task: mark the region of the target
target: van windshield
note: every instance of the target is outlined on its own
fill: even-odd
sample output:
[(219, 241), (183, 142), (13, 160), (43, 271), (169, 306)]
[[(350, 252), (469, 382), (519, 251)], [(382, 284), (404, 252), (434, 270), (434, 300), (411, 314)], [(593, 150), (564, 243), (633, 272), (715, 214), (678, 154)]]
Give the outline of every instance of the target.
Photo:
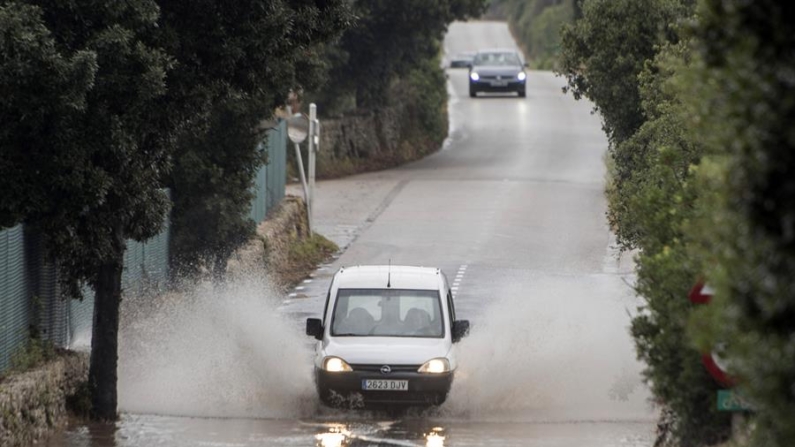
[(357, 289), (339, 289), (332, 320), (331, 335), (336, 336), (428, 337), (441, 338), (444, 334), (439, 293), (435, 290)]

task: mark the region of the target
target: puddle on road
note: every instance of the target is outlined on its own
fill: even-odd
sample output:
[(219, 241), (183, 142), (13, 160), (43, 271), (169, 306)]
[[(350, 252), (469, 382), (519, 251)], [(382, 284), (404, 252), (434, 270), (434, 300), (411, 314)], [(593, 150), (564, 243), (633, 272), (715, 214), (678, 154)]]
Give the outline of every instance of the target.
[[(647, 391), (640, 384), (639, 370), (627, 332), (628, 316), (619, 300), (633, 301), (632, 292), (615, 276), (560, 277), (543, 276), (503, 283), (497, 294), (503, 298), (483, 306), (482, 314), (473, 318), (472, 334), (458, 345), (460, 366), (448, 402), (432, 414), (455, 419), (526, 422), (583, 420), (650, 419)], [(322, 416), (313, 385), (311, 342), (302, 333), (299, 320), (275, 310), (282, 298), (262, 276), (231, 283), (219, 290), (206, 283), (191, 293), (125, 301), (125, 318), (120, 339), (119, 395), (120, 409), (128, 413), (230, 418), (304, 418)]]
[[(205, 283), (191, 293), (126, 301), (120, 344), (119, 395), (123, 419), (115, 425), (76, 425), (45, 442), (49, 446), (93, 446), (206, 445), (363, 446), (562, 445), (651, 445), (654, 424), (629, 420), (649, 418), (645, 394), (638, 391), (637, 365), (632, 361), (624, 307), (633, 297), (615, 297), (617, 277), (549, 277), (522, 278), (495, 291), (505, 298), (488, 303), (474, 320), (472, 334), (459, 345), (460, 370), (447, 403), (440, 408), (392, 416), (379, 413), (336, 411), (319, 406), (311, 375), (312, 347), (295, 317), (276, 311), (283, 297), (263, 277), (250, 278), (216, 289)], [(574, 420), (615, 422), (566, 422)]]

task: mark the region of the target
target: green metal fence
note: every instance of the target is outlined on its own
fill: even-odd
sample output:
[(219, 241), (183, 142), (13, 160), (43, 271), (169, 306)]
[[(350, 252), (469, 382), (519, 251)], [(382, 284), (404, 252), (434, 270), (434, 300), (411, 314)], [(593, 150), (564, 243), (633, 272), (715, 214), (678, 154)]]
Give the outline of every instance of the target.
[(30, 298), (30, 284), (25, 253), (24, 232), (22, 225), (17, 226), (0, 232), (0, 373), (9, 367), (12, 353), (27, 340), (28, 332), (28, 325), (32, 318), (32, 302)]
[(250, 215), (251, 219), (258, 223), (264, 220), (268, 212), (282, 200), (285, 192), (286, 172), (286, 125), (285, 121), (280, 121), (279, 125), (269, 131), (267, 140), (260, 145), (260, 150), (267, 151), (268, 157), (268, 163), (260, 168), (255, 179), (255, 195)]

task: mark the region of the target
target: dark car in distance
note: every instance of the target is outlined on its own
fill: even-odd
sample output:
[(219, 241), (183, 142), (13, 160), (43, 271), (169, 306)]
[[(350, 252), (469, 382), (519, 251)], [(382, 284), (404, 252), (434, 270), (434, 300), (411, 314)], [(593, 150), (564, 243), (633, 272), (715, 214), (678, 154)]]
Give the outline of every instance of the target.
[(473, 59), (476, 53), (474, 52), (461, 52), (463, 53), (458, 53), (451, 58), (449, 66), (451, 68), (467, 68), (471, 67)]
[(519, 97), (526, 97), (526, 73), (524, 69), (526, 65), (522, 60), (517, 51), (508, 49), (497, 49), (493, 50), (481, 50), (474, 56), (469, 72), (469, 97), (476, 97), (477, 93), (484, 92), (516, 92)]

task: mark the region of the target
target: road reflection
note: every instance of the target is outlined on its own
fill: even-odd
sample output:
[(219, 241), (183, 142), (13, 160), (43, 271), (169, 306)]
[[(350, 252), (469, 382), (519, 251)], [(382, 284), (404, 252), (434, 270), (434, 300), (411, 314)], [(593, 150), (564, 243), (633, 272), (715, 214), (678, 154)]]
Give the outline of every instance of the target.
[(424, 415), (404, 417), (347, 413), (325, 414), (302, 420), (236, 419), (191, 418), (144, 415), (122, 415), (121, 420), (111, 424), (77, 422), (40, 443), (44, 447), (134, 447), (153, 446), (186, 447), (204, 446), (221, 447), (300, 446), (333, 447), (464, 447), (487, 446), (512, 447), (582, 447), (622, 446), (627, 447), (648, 447), (654, 443), (654, 421), (578, 422), (539, 423), (535, 422), (481, 422), (465, 419), (448, 419)]
[(444, 447), (445, 443), (445, 436), (443, 436), (443, 428), (439, 427), (434, 427), (431, 432), (425, 435), (426, 439), (426, 447)]
[(341, 447), (350, 445), (350, 432), (347, 431), (344, 425), (335, 425), (337, 426), (330, 427), (327, 432), (318, 433), (316, 436), (317, 442), (316, 447)]
[(428, 447), (445, 447), (446, 436), (444, 428), (434, 424), (429, 425), (426, 421), (385, 421), (373, 423), (325, 424), (315, 436), (316, 442), (316, 447), (354, 447), (376, 445), (423, 446)]

